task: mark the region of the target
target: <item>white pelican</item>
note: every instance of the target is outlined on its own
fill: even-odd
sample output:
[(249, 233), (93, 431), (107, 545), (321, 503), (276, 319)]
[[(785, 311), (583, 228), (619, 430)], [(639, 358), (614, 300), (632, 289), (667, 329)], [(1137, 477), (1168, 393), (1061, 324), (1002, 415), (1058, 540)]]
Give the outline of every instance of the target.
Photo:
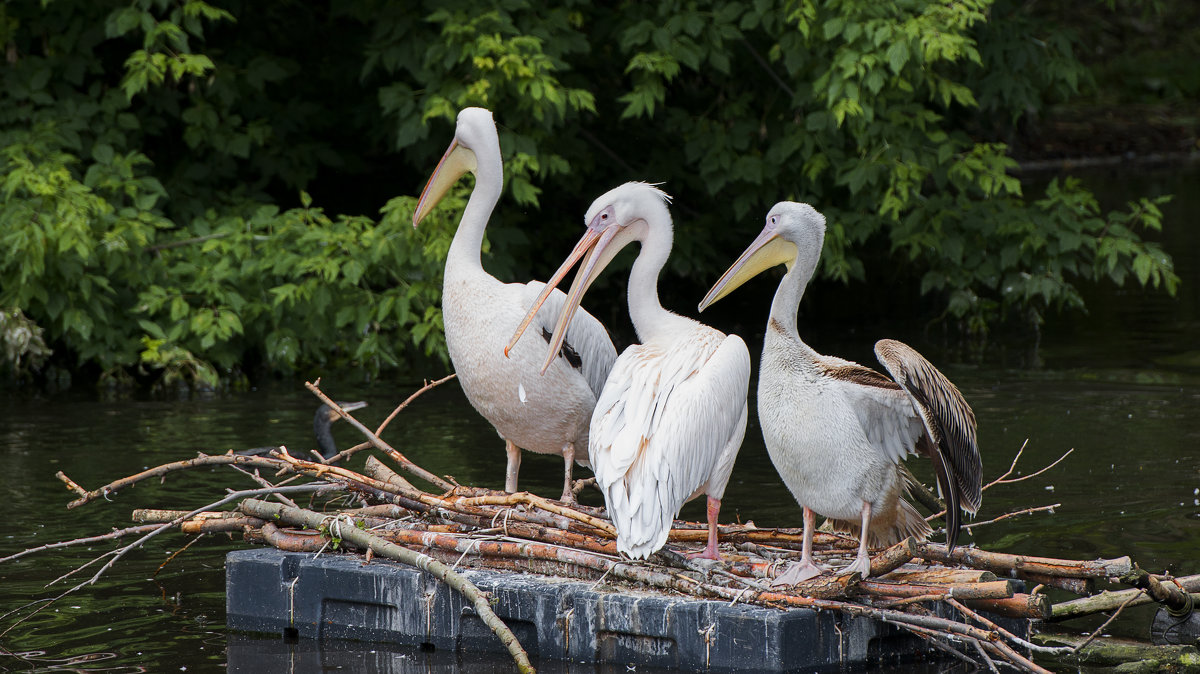
[[(576, 277), (553, 333), (550, 350), (555, 350), (585, 291), (621, 248), (637, 240), (642, 248), (632, 267), (627, 292), (630, 315), (640, 342), (623, 351), (608, 377), (591, 419), (589, 445), (590, 462), (618, 535), (617, 548), (633, 558), (646, 558), (665, 544), (673, 520), (683, 503), (703, 493), (707, 496), (708, 542), (700, 556), (718, 559), (716, 525), (722, 497), (745, 432), (750, 358), (744, 341), (662, 308), (656, 282), (672, 248), (672, 223), (667, 207), (668, 195), (648, 184), (630, 181), (595, 199), (586, 214), (587, 231), (542, 294), (558, 283), (577, 260), (590, 252)], [(510, 343), (516, 343), (526, 326), (522, 325)]]
[(449, 250), (444, 271), (442, 310), (447, 349), (467, 399), (507, 443), (506, 491), (516, 492), (521, 449), (564, 457), (563, 501), (573, 500), (571, 480), (573, 462), (587, 465), (588, 423), (599, 392), (616, 358), (616, 351), (602, 323), (582, 310), (566, 331), (566, 341), (555, 345), (546, 376), (539, 376), (553, 319), (566, 296), (560, 291), (550, 296), (547, 311), (539, 314), (537, 321), (543, 340), (532, 340), (504, 356), (506, 337), (513, 332), (545, 284), (533, 280), (526, 284), (501, 282), (482, 268), (480, 254), (486, 224), (502, 190), (503, 180), (500, 147), (491, 112), (478, 108), (466, 108), (459, 112), (455, 136), (425, 188), (413, 216), (414, 228), (432, 209), (455, 182), (469, 170), (477, 179)]
[(959, 508), (974, 514), (981, 503), (981, 460), (976, 441), (976, 418), (956, 387), (919, 353), (901, 342), (884, 339), (875, 344), (875, 353), (892, 378), (855, 363), (815, 352), (801, 340), (797, 328), (797, 306), (818, 262), (825, 232), (825, 217), (808, 204), (781, 201), (770, 210), (763, 231), (701, 301), (702, 310), (763, 270), (783, 263), (788, 268), (774, 296), (764, 342), (758, 389), (758, 412), (765, 443), (776, 468), (804, 511), (804, 537), (801, 561), (776, 580), (781, 584), (798, 582), (825, 571), (813, 562), (811, 550), (815, 511), (861, 536), (857, 559), (842, 572), (869, 575), (868, 537), (876, 545), (889, 545), (911, 535), (924, 538), (932, 531), (918, 512), (902, 498), (912, 477), (899, 462), (913, 451), (933, 459), (940, 492), (947, 501), (947, 541), (953, 550), (959, 529)]

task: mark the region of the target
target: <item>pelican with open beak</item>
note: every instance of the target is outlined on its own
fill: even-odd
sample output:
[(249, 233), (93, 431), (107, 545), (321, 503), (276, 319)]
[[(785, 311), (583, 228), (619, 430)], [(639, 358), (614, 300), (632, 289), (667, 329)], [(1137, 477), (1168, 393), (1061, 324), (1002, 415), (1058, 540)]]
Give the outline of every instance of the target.
[[(617, 549), (634, 558), (645, 558), (665, 545), (674, 517), (685, 502), (702, 494), (707, 495), (708, 542), (700, 556), (717, 559), (717, 523), (721, 500), (745, 432), (750, 358), (743, 341), (661, 307), (656, 282), (672, 248), (673, 234), (667, 195), (652, 185), (631, 181), (597, 198), (586, 213), (587, 231), (542, 293), (545, 297), (576, 263), (582, 262), (554, 328), (549, 350), (556, 349), (585, 292), (620, 250), (636, 240), (642, 248), (630, 271), (627, 295), (630, 315), (640, 343), (629, 347), (616, 360), (592, 414), (588, 442), (590, 462), (618, 535)], [(509, 343), (512, 348), (538, 312), (542, 298), (538, 298)]]

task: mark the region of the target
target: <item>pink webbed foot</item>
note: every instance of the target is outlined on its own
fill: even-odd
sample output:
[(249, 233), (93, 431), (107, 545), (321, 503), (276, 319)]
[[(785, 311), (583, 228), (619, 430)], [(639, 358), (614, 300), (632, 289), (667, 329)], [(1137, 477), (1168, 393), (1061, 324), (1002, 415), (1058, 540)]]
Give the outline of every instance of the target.
[(771, 587), (776, 587), (794, 585), (808, 580), (828, 572), (828, 568), (811, 561), (794, 562), (788, 565), (783, 573), (776, 577), (771, 583)]

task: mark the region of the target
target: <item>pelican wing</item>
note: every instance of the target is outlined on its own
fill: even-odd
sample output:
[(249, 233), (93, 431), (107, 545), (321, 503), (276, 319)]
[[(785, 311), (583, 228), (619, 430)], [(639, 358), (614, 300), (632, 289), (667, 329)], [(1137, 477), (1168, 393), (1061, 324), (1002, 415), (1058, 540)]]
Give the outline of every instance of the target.
[(962, 508), (974, 514), (981, 504), (982, 466), (976, 436), (976, 420), (973, 412), (955, 385), (914, 349), (898, 341), (885, 339), (876, 343), (875, 350), (877, 357), (909, 397), (934, 445), (935, 465), (942, 464), (953, 479), (956, 496), (945, 494), (945, 485), (940, 485), (946, 498), (960, 503)]
[(894, 462), (899, 463), (918, 449), (918, 442), (926, 430), (909, 398), (896, 381), (874, 370), (853, 362), (830, 356), (818, 356), (818, 363), (824, 374), (834, 383), (849, 402), (870, 444)]
[(593, 469), (618, 533), (618, 548), (633, 557), (648, 557), (665, 543), (671, 524), (683, 503), (698, 493), (719, 470), (733, 467), (729, 450), (735, 452), (745, 431), (750, 354), (739, 336), (727, 336), (707, 328), (668, 349), (645, 345), (633, 345), (618, 358), (593, 414), (588, 445)]
[[(581, 307), (576, 313), (569, 325), (560, 356), (566, 359), (569, 365), (581, 371), (593, 392), (598, 398), (617, 357), (616, 350), (604, 326), (593, 316)], [(537, 333), (548, 342), (566, 299), (565, 293), (555, 288), (538, 311), (533, 327)], [(545, 286), (541, 281), (531, 281), (525, 285), (522, 301), (526, 310), (533, 305)]]

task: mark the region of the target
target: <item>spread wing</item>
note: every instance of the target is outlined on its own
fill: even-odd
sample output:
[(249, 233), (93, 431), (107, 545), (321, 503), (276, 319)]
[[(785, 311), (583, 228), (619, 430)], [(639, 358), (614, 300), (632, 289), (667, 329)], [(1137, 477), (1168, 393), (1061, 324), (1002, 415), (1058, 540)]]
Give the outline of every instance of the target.
[(881, 340), (874, 346), (877, 357), (910, 399), (925, 429), (934, 445), (935, 464), (944, 463), (952, 480), (951, 491), (955, 492), (954, 497), (946, 493), (948, 485), (938, 484), (947, 500), (958, 501), (963, 509), (975, 513), (981, 503), (982, 477), (981, 458), (977, 442), (975, 415), (955, 385), (914, 349), (896, 340)]
[(722, 454), (732, 445), (735, 452), (745, 431), (750, 357), (744, 342), (737, 336), (727, 336), (705, 327), (667, 349), (646, 345), (633, 345), (618, 358), (593, 414), (588, 447), (592, 465), (618, 533), (618, 548), (633, 557), (647, 557), (663, 546), (678, 508), (707, 484), (718, 471), (732, 469), (732, 458), (722, 462)]
[(818, 361), (824, 373), (849, 401), (870, 444), (895, 463), (901, 463), (908, 455), (917, 451), (917, 444), (925, 431), (922, 422), (908, 397), (896, 381), (876, 371), (853, 362), (830, 356), (819, 356)]
[[(569, 325), (559, 357), (565, 359), (570, 366), (582, 373), (594, 394), (598, 397), (617, 358), (616, 350), (604, 326), (586, 310), (580, 307)], [(534, 329), (548, 343), (566, 298), (566, 294), (556, 288), (548, 297), (535, 318)], [(526, 284), (522, 302), (525, 308), (531, 307), (546, 285), (539, 281), (531, 281)]]

